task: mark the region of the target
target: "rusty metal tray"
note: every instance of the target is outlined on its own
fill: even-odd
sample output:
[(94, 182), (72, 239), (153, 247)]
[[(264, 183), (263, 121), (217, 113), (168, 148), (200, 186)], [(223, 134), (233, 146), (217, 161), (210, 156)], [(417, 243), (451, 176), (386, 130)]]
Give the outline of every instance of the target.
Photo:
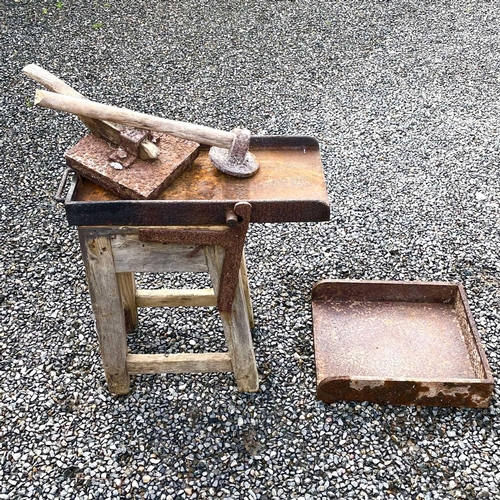
[(399, 405), (460, 406), (481, 408), (487, 407), (493, 392), (493, 378), (472, 317), (464, 290), (461, 284), (442, 283), (326, 280), (316, 284), (312, 293), (312, 304), (318, 399), (328, 403), (340, 400), (359, 401)]
[[(235, 202), (248, 201), (252, 206), (251, 222), (294, 222), (323, 221), (329, 219), (329, 204), (318, 142), (310, 137), (254, 136), (251, 140), (250, 150), (257, 158), (261, 168), (255, 176), (245, 179), (228, 176), (215, 168), (208, 157), (208, 148), (202, 148), (194, 163), (154, 200), (131, 200), (123, 199), (86, 179), (75, 175), (64, 202), (69, 225), (152, 225), (191, 224), (224, 224), (226, 219), (226, 210), (234, 207)], [(72, 161), (82, 162), (89, 161), (85, 154), (85, 149), (79, 150), (79, 143), (71, 149)], [(96, 138), (103, 143), (103, 151), (106, 152), (106, 141)]]

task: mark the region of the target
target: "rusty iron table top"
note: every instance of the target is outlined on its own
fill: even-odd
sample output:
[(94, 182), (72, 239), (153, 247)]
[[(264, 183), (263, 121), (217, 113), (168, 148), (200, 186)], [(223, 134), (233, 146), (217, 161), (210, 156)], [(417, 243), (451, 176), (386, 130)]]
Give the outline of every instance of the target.
[[(78, 177), (74, 180), (64, 203), (70, 225), (147, 225), (192, 224), (224, 224), (226, 211), (233, 208), (236, 202), (246, 201), (252, 205), (252, 222), (308, 222), (328, 220), (330, 211), (318, 141), (310, 137), (253, 136), (250, 150), (256, 157), (261, 167), (255, 176), (245, 179), (228, 176), (215, 168), (208, 157), (208, 148), (202, 148), (198, 157), (188, 169), (153, 200), (131, 200), (123, 199), (86, 179)], [(71, 149), (71, 162), (88, 162), (83, 148), (79, 150), (80, 143)], [(94, 141), (102, 141), (102, 148), (93, 148), (97, 152), (102, 151), (102, 158), (96, 153), (91, 161), (108, 161), (108, 153), (105, 140), (95, 137)]]

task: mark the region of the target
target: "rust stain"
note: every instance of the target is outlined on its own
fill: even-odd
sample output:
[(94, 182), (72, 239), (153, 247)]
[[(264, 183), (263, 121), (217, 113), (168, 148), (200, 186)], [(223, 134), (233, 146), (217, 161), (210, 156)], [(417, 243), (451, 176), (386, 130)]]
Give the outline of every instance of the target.
[[(106, 203), (133, 198), (122, 191), (111, 192), (106, 186), (102, 187), (86, 179), (79, 180), (70, 204), (65, 205), (71, 224), (90, 225), (92, 219), (97, 220), (96, 224), (111, 224), (160, 225), (173, 223), (192, 224), (223, 223), (221, 211), (239, 201), (248, 201), (252, 206), (252, 222), (280, 222), (329, 220), (329, 205), (318, 142), (310, 138), (296, 137), (257, 136), (253, 138), (250, 148), (260, 165), (258, 173), (251, 178), (241, 179), (224, 174), (213, 165), (208, 156), (208, 148), (202, 147), (197, 158), (172, 183), (155, 194), (155, 202), (161, 202), (166, 205), (147, 205), (145, 200), (139, 200), (133, 205), (125, 205), (119, 209), (116, 205)], [(104, 140), (88, 135), (66, 154), (69, 165), (88, 172), (97, 170), (96, 162), (102, 167), (108, 160), (110, 147)], [(147, 163), (152, 167), (162, 160), (161, 152), (159, 161), (147, 162), (138, 160), (127, 169), (115, 171), (117, 176), (136, 175), (137, 167)], [(186, 210), (190, 212), (191, 220), (185, 221), (187, 217)], [(92, 178), (90, 174), (82, 171), (82, 175)], [(159, 216), (160, 211), (172, 214)], [(92, 207), (91, 202), (96, 202), (95, 211)], [(159, 147), (162, 152), (164, 147), (161, 142)]]
[(317, 399), (330, 403), (343, 400), (360, 402), (367, 401), (380, 404), (407, 405), (484, 408), (488, 406), (492, 393), (491, 385), (487, 383), (471, 383), (468, 387), (455, 382), (442, 382), (438, 384), (431, 382), (424, 382), (397, 380), (385, 380), (376, 385), (365, 385), (361, 387), (353, 387), (350, 377), (330, 377), (321, 381), (317, 388)]
[[(257, 158), (261, 166), (257, 175), (248, 179), (238, 179), (224, 174), (214, 167), (208, 158), (208, 148), (202, 148), (198, 157), (170, 186), (165, 189), (153, 200), (124, 198), (79, 175), (75, 177), (65, 201), (66, 214), (70, 225), (80, 226), (103, 225), (120, 225), (153, 226), (205, 224), (225, 224), (225, 210), (241, 200), (252, 204), (252, 223), (307, 222), (328, 220), (330, 214), (329, 203), (318, 144), (314, 139), (306, 137), (268, 136), (253, 136), (250, 150)], [(81, 158), (82, 140), (68, 154)]]
[(358, 401), (384, 402), (390, 404), (408, 404), (486, 407), (493, 390), (493, 380), (468, 307), (465, 303), (463, 291), (458, 285), (447, 283), (428, 283), (332, 280), (318, 283), (313, 290), (313, 316), (318, 398), (328, 402), (344, 399)]

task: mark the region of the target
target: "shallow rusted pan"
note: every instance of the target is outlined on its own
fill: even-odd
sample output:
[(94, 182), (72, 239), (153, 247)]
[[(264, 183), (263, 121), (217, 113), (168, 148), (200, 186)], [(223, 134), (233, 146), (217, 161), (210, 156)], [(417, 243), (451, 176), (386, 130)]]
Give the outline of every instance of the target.
[(461, 406), (478, 408), (487, 407), (493, 391), (493, 379), (467, 301), (463, 287), (459, 284), (440, 283), (326, 280), (316, 284), (312, 293), (312, 301), (318, 399), (330, 403), (340, 400), (361, 401), (399, 405)]
[[(256, 157), (261, 169), (253, 177), (245, 179), (228, 176), (215, 168), (208, 157), (208, 148), (202, 148), (198, 157), (187, 170), (153, 200), (125, 200), (83, 178), (76, 178), (65, 200), (66, 213), (70, 225), (159, 225), (182, 224), (225, 224), (226, 210), (239, 201), (249, 201), (252, 206), (251, 222), (303, 222), (329, 220), (329, 205), (318, 142), (314, 139), (306, 137), (256, 136), (252, 138), (250, 150)], [(85, 148), (79, 151), (79, 143), (71, 151), (71, 163), (91, 161), (85, 153)], [(106, 143), (100, 139), (96, 139), (103, 142), (103, 151), (106, 152)]]

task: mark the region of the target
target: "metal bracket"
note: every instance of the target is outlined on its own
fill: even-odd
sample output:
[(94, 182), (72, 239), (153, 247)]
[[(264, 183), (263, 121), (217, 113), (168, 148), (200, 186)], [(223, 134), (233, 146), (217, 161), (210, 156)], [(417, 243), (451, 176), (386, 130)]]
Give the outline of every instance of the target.
[(150, 138), (150, 131), (128, 127), (120, 130), (120, 137), (119, 148), (112, 153), (109, 158), (112, 162), (116, 162), (121, 164), (125, 168), (129, 167), (137, 158), (139, 156), (141, 143), (145, 140)]
[(219, 291), (217, 299), (217, 306), (220, 312), (230, 312), (233, 302), (238, 281), (243, 249), (252, 211), (251, 203), (246, 202), (240, 202), (235, 204), (234, 208), (226, 211), (226, 223), (227, 227), (221, 230), (208, 227), (192, 227), (188, 226), (178, 227), (145, 228), (139, 230), (139, 240), (145, 242), (178, 243), (202, 246), (215, 245), (222, 247), (225, 251)]
[(63, 174), (56, 193), (53, 197), (54, 200), (59, 203), (64, 203), (66, 198), (62, 196), (63, 191), (65, 188), (69, 174), (74, 173), (73, 169), (67, 167)]

